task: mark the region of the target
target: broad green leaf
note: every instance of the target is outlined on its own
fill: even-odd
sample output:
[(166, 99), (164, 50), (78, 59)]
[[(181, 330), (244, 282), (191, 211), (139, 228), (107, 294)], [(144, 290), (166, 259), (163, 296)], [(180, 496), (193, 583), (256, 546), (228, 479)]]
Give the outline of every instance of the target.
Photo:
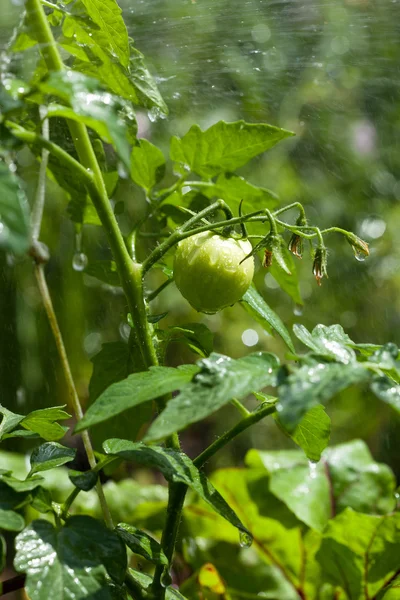
[(130, 149), (127, 137), (127, 131), (126, 124), (119, 114), (123, 107), (123, 102), (117, 97), (102, 89), (99, 81), (72, 70), (51, 72), (47, 79), (40, 84), (39, 88), (43, 93), (56, 96), (71, 107), (58, 105), (49, 108), (49, 116), (61, 116), (84, 123), (94, 129), (105, 141), (113, 144), (119, 156), (129, 169), (130, 163)]
[(303, 418), (300, 422), (291, 436), (294, 442), (303, 449), (308, 459), (312, 461), (319, 461), (322, 451), (328, 446), (331, 432), (331, 419), (326, 413), (324, 407), (318, 404), (305, 414)]
[(153, 423), (144, 439), (153, 441), (163, 438), (209, 416), (226, 404), (233, 398), (242, 399), (253, 391), (257, 391), (269, 385), (274, 385), (276, 381), (276, 372), (279, 365), (277, 357), (268, 353), (258, 352), (236, 360), (223, 355), (212, 353), (209, 358), (203, 359), (197, 363), (201, 370), (186, 387), (182, 390), (180, 394), (169, 401), (165, 409)]
[(329, 484), (324, 471), (325, 467), (323, 461), (316, 464), (304, 465), (293, 465), (290, 470), (278, 470), (274, 472), (270, 480), (270, 491), (287, 504), (289, 508), (296, 516), (299, 519), (317, 531), (322, 531), (331, 515), (330, 492)]
[(350, 509), (346, 510), (328, 523), (317, 558), (321, 565), (324, 579), (342, 588), (350, 600), (368, 600), (376, 597), (390, 580), (399, 570), (400, 542), (400, 512), (380, 517), (373, 516), (357, 513)]
[(131, 45), (131, 52), (130, 65), (129, 80), (136, 90), (139, 105), (149, 108), (152, 108), (154, 117), (160, 116), (164, 116), (168, 114), (168, 108), (163, 99), (158, 89), (154, 79), (146, 66), (143, 54)]
[(248, 532), (234, 512), (212, 485), (203, 473), (198, 470), (186, 454), (167, 448), (155, 446), (147, 446), (142, 443), (135, 443), (118, 439), (111, 439), (104, 442), (103, 447), (106, 453), (118, 456), (126, 460), (134, 461), (147, 467), (159, 469), (168, 482), (184, 484), (193, 490), (205, 501), (212, 506), (214, 510), (242, 532)]
[(287, 505), (297, 518), (316, 530), (323, 530), (328, 520), (347, 507), (363, 512), (375, 514), (386, 514), (393, 510), (394, 504), (395, 477), (386, 465), (377, 463), (373, 460), (365, 443), (360, 440), (355, 441), (326, 449), (322, 454), (322, 458), (318, 464), (307, 461), (303, 453), (295, 450), (285, 451), (264, 451), (250, 450), (246, 457), (246, 464), (252, 468), (264, 467), (269, 476), (268, 488), (274, 495)]
[[(153, 579), (148, 575), (142, 572), (129, 568), (129, 573), (133, 578), (142, 588), (146, 590), (151, 587)], [(165, 596), (166, 600), (187, 600), (176, 588), (169, 586), (166, 588), (166, 592)]]
[[(313, 556), (319, 545), (313, 547), (308, 534), (304, 535), (304, 529), (299, 521), (290, 514), (286, 506), (272, 495), (268, 489), (268, 481), (260, 473), (260, 469), (252, 470), (230, 468), (216, 471), (212, 476), (212, 481), (215, 486), (231, 505), (253, 536), (254, 540), (251, 549), (241, 551), (247, 559), (238, 571), (233, 564), (229, 569), (230, 557), (226, 558), (227, 548), (226, 543), (210, 557), (211, 541), (221, 540), (233, 545), (239, 551), (237, 535), (233, 528), (211, 513), (202, 501), (185, 505), (183, 526), (187, 529), (190, 537), (205, 538), (210, 541), (207, 545), (207, 560), (217, 560), (218, 567), (222, 575), (226, 580), (230, 591), (232, 587), (243, 592), (237, 596), (239, 599), (252, 589), (255, 599), (260, 592), (264, 597), (264, 590), (270, 594), (265, 597), (275, 600), (279, 599), (294, 600), (299, 598), (298, 590), (302, 589), (303, 598), (315, 598), (310, 589), (314, 589), (318, 582), (314, 573), (311, 583), (306, 577), (314, 562)], [(273, 567), (274, 572), (268, 571), (266, 581), (258, 580), (259, 586), (255, 589), (244, 587), (242, 582), (247, 566), (253, 566), (257, 560)]]
[(15, 531), (20, 531), (24, 528), (25, 524), (24, 518), (16, 512), (11, 510), (5, 510), (0, 508), (0, 530)]
[(85, 274), (89, 275), (111, 286), (118, 287), (122, 287), (121, 281), (114, 261), (91, 261), (88, 265), (85, 270)]
[(268, 268), (268, 272), (272, 275), (279, 285), (281, 289), (289, 295), (296, 304), (302, 306), (303, 302), (300, 291), (299, 284), (299, 280), (295, 262), (293, 256), (286, 247), (282, 245), (280, 249), (284, 260), (291, 274), (290, 276), (279, 264), (278, 261), (273, 260), (272, 265)]
[(122, 14), (122, 12), (116, 0), (80, 0), (86, 9), (88, 14), (97, 27), (97, 33), (98, 39), (102, 41), (102, 47), (106, 48), (109, 53), (118, 59), (122, 66), (127, 67), (129, 63), (129, 47), (128, 34)]
[(183, 341), (192, 351), (203, 357), (209, 356), (211, 354), (213, 347), (213, 334), (206, 325), (199, 323), (190, 323), (171, 327), (167, 331), (163, 330), (163, 332), (166, 337), (166, 343)]
[(9, 433), (15, 429), (24, 418), (24, 415), (19, 415), (10, 411), (4, 407), (0, 405), (0, 415), (2, 415), (2, 419), (0, 423), (0, 440), (3, 439), (4, 435)]
[(218, 177), (215, 183), (207, 186), (200, 184), (199, 188), (203, 194), (209, 198), (219, 197), (225, 200), (236, 217), (239, 213), (239, 207), (242, 200), (243, 200), (242, 210), (244, 214), (259, 210), (275, 208), (279, 202), (278, 197), (271, 191), (265, 188), (253, 185), (242, 177), (229, 173), (221, 173)]
[(268, 331), (272, 330), (278, 333), (288, 347), (293, 352), (295, 352), (293, 344), (289, 333), (279, 317), (269, 306), (261, 295), (257, 291), (254, 286), (250, 286), (250, 287), (241, 300), (241, 304), (246, 311), (259, 323)]
[(264, 152), (286, 137), (293, 136), (291, 132), (262, 123), (247, 123), (240, 121), (229, 123), (220, 121), (203, 132), (198, 125), (193, 125), (189, 131), (181, 138), (175, 137), (171, 138), (170, 155), (172, 160), (185, 166), (197, 174), (206, 178), (210, 178), (227, 171), (231, 172), (244, 165), (252, 158)]
[(17, 255), (22, 255), (26, 253), (30, 244), (28, 203), (25, 194), (21, 188), (18, 179), (0, 159), (0, 249), (12, 252)]
[(329, 472), (332, 482), (335, 499), (335, 508), (337, 512), (342, 511), (348, 506), (360, 512), (383, 514), (393, 511), (395, 504), (395, 495), (396, 482), (392, 471), (387, 465), (375, 462), (366, 444), (360, 440), (354, 440), (347, 443), (328, 448), (324, 451), (323, 456), (329, 466)]
[(372, 382), (370, 386), (371, 391), (380, 399), (391, 406), (397, 413), (400, 413), (400, 385), (386, 377), (375, 377)]
[(169, 367), (153, 367), (148, 371), (132, 374), (125, 379), (113, 384), (105, 390), (89, 408), (82, 419), (75, 428), (75, 432), (81, 431), (104, 421), (129, 409), (181, 388), (186, 385), (197, 371), (196, 367), (189, 365), (183, 365), (177, 369)]
[(30, 457), (31, 469), (30, 473), (31, 475), (38, 472), (55, 468), (73, 460), (77, 451), (72, 448), (68, 448), (55, 442), (47, 442), (34, 449)]
[[(17, 494), (24, 494), (31, 491), (35, 489), (43, 483), (43, 479), (41, 476), (31, 477), (24, 480), (20, 480), (13, 477), (10, 473), (4, 472), (6, 473), (0, 473), (0, 482), (2, 482), (11, 490)], [(0, 502), (1, 504), (4, 499), (2, 496)], [(3, 504), (2, 505), (3, 508), (7, 508)], [(10, 505), (10, 508), (14, 506), (16, 505)], [(5, 497), (8, 494), (4, 494)], [(12, 493), (10, 497), (14, 495)]]
[(111, 92), (136, 104), (148, 108), (158, 108), (162, 114), (168, 114), (168, 109), (159, 92), (156, 83), (147, 68), (142, 54), (130, 44), (130, 54), (128, 70), (116, 61), (114, 57), (103, 44), (96, 27), (87, 22), (83, 22), (79, 17), (68, 16), (64, 19), (63, 28), (64, 38), (60, 40), (60, 44), (66, 51), (75, 56), (74, 69), (100, 80)]
[(116, 528), (115, 531), (123, 541), (134, 553), (142, 556), (154, 564), (159, 564), (168, 565), (168, 560), (163, 551), (159, 543), (147, 533), (131, 525), (124, 523), (119, 523)]
[(352, 341), (345, 333), (340, 325), (325, 326), (320, 324), (315, 327), (311, 333), (302, 325), (294, 324), (293, 331), (297, 338), (312, 350), (316, 354), (341, 363), (347, 364), (356, 361), (355, 351), (351, 349)]
[(57, 529), (48, 521), (40, 520), (34, 521), (16, 537), (16, 553), (14, 564), (17, 571), (27, 573), (26, 588), (28, 596), (37, 600), (63, 600), (70, 598), (81, 600), (91, 597), (97, 600), (110, 600), (110, 596), (105, 586), (107, 573), (117, 584), (123, 581), (127, 564), (125, 547), (115, 532), (111, 531), (101, 522), (86, 516), (74, 516), (67, 520), (64, 527)]
[(39, 409), (28, 414), (20, 423), (24, 428), (38, 434), (47, 441), (53, 441), (61, 439), (65, 434), (68, 428), (57, 423), (58, 420), (65, 420), (70, 418), (71, 416), (60, 407), (50, 407), (52, 408)]
[(307, 364), (285, 378), (279, 386), (279, 402), (277, 406), (280, 420), (289, 433), (293, 432), (308, 411), (318, 404), (325, 404), (339, 392), (355, 384), (359, 384), (368, 381), (371, 375), (362, 365), (356, 362), (347, 364), (339, 363), (320, 363), (316, 362), (312, 364)]
[(161, 150), (145, 139), (138, 140), (138, 145), (133, 147), (131, 155), (131, 165), (130, 172), (132, 180), (148, 192), (163, 178), (165, 171), (165, 159)]
[(96, 485), (98, 477), (98, 473), (94, 471), (90, 471), (82, 472), (73, 470), (69, 470), (68, 474), (70, 479), (74, 486), (81, 490), (86, 492), (92, 489)]

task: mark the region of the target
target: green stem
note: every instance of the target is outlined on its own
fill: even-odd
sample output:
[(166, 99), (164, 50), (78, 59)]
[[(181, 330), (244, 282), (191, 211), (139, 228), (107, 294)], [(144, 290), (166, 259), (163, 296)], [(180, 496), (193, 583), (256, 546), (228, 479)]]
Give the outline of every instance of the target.
[[(177, 483), (179, 484), (170, 484), (166, 520), (161, 541), (161, 546), (168, 560), (169, 564), (172, 562), (181, 515), (187, 489), (185, 484)], [(155, 570), (152, 587), (152, 591), (157, 599), (163, 600), (165, 596), (165, 587), (162, 586), (161, 582), (165, 566), (159, 564)]]
[(243, 417), (247, 417), (250, 413), (251, 414), (249, 410), (237, 399), (232, 397), (231, 404), (235, 406)]
[[(170, 563), (172, 559), (183, 506), (187, 489), (187, 486), (183, 484), (175, 484), (170, 487), (170, 492), (168, 504), (166, 521), (161, 542), (161, 545)], [(199, 469), (213, 456), (233, 439), (248, 428), (272, 413), (276, 412), (276, 408), (274, 404), (264, 403), (253, 412), (248, 414), (240, 421), (201, 453), (193, 462)], [(163, 589), (161, 585), (161, 579), (163, 571), (163, 566), (157, 566), (155, 572), (152, 589), (155, 594), (156, 598), (163, 598)]]
[(245, 417), (229, 430), (221, 436), (192, 461), (197, 468), (201, 468), (206, 462), (233, 439), (248, 428), (267, 416), (276, 412), (276, 408), (275, 404), (265, 403)]
[(79, 488), (75, 487), (69, 495), (63, 504), (61, 508), (61, 516), (64, 520), (67, 518), (69, 510), (72, 504), (81, 491)]
[(147, 301), (150, 302), (156, 298), (161, 292), (173, 282), (173, 278), (169, 278), (171, 279), (168, 279), (155, 290), (147, 295)]
[[(143, 275), (169, 250), (180, 241), (195, 234), (196, 233), (233, 225), (239, 221), (233, 217), (231, 210), (223, 200), (218, 200), (195, 215), (172, 233), (167, 239), (156, 248), (152, 252), (143, 263)], [(223, 210), (228, 219), (221, 221), (215, 224), (208, 224), (192, 230), (192, 226), (217, 210)]]
[[(85, 125), (73, 121), (67, 120), (70, 131), (81, 165), (92, 174), (95, 185), (92, 189), (92, 200), (107, 235), (120, 277), (134, 325), (136, 338), (145, 363), (149, 366), (158, 364), (156, 354), (147, 320), (142, 281), (142, 272), (141, 265), (132, 261), (119, 228), (108, 197), (103, 177)], [(30, 18), (43, 54), (47, 67), (51, 71), (59, 71), (65, 69), (40, 0), (27, 0), (26, 5), (27, 12)]]
[(48, 1), (49, 0), (41, 0), (42, 5), (52, 9), (55, 10), (59, 11), (66, 15), (70, 15), (70, 13), (68, 11), (61, 7)]
[[(36, 242), (39, 238), (45, 201), (46, 181), (46, 173), (48, 161), (49, 150), (44, 148), (42, 150), (41, 162), (39, 170), (37, 189), (31, 215), (31, 231), (32, 241)], [(44, 114), (43, 107), (39, 107), (40, 118), (43, 119), (42, 128), (43, 139), (48, 140), (49, 138), (49, 123)]]

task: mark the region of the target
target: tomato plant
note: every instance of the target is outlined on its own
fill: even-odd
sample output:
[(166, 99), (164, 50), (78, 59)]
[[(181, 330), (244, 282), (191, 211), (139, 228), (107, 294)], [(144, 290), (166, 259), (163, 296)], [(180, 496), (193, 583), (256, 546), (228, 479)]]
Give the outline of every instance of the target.
[[(376, 345), (355, 343), (339, 325), (294, 326), (293, 334), (308, 351), (299, 352), (289, 331), (252, 282), (254, 268), (277, 268), (283, 281), (297, 281), (292, 254), (301, 259), (304, 241), (311, 246), (310, 268), (319, 284), (327, 274), (326, 236), (335, 233), (349, 242), (358, 257), (369, 255), (368, 245), (355, 234), (334, 225), (323, 229), (308, 222), (302, 203), (280, 206), (276, 195), (234, 173), (248, 162), (293, 134), (271, 124), (219, 121), (204, 131), (194, 124), (183, 137), (174, 136), (170, 143), (171, 170), (160, 148), (137, 135), (136, 110), (144, 109), (166, 115), (168, 110), (140, 52), (132, 45), (116, 0), (85, 0), (55, 5), (45, 0), (26, 0), (26, 16), (9, 49), (11, 54), (34, 48), (38, 51), (34, 72), (22, 80), (6, 65), (1, 84), (0, 247), (34, 270), (41, 301), (54, 337), (70, 400), (69, 405), (37, 409), (24, 414), (1, 405), (0, 440), (25, 439), (33, 443), (27, 469), (24, 458), (4, 452), (0, 480), (1, 565), (12, 562), (17, 574), (2, 583), (2, 594), (24, 587), (27, 596), (36, 600), (72, 598), (127, 599), (201, 598), (208, 597), (348, 600), (397, 597), (400, 573), (400, 524), (394, 475), (388, 466), (377, 463), (360, 439), (329, 447), (331, 421), (325, 409), (330, 400), (353, 385), (370, 392), (396, 412), (400, 411), (400, 352), (395, 344)], [(126, 302), (124, 316), (129, 332), (124, 341), (105, 343), (93, 359), (89, 406), (84, 411), (47, 281), (50, 251), (41, 239), (41, 227), (46, 208), (46, 178), (63, 190), (78, 241), (86, 225), (98, 228), (106, 236), (110, 258), (93, 262), (77, 247), (73, 268), (122, 291)], [(280, 336), (289, 353), (284, 365), (276, 354), (264, 351), (233, 358), (213, 351), (211, 331), (201, 322), (163, 327), (164, 313), (156, 313), (162, 291), (174, 281), (182, 294), (197, 311), (214, 313), (237, 302), (262, 328)], [(238, 435), (269, 416), (298, 448), (286, 451), (249, 450), (241, 468), (220, 469), (207, 476), (203, 466)], [(192, 459), (181, 448), (180, 432), (229, 405), (238, 421)], [(111, 200), (119, 180), (128, 178), (144, 191), (145, 210), (120, 224), (121, 207)], [(37, 162), (39, 172), (34, 200), (27, 202), (18, 152), (28, 150)], [(166, 347), (177, 339), (201, 358), (175, 367), (165, 363)], [(168, 485), (146, 484), (131, 477), (127, 462), (161, 473)], [(77, 451), (68, 441), (72, 435), (81, 437), (89, 465), (85, 471), (71, 468)], [(249, 396), (259, 403), (251, 410), (244, 404)], [(73, 411), (74, 426), (63, 425), (70, 416)], [(162, 183), (169, 169), (169, 185)]]

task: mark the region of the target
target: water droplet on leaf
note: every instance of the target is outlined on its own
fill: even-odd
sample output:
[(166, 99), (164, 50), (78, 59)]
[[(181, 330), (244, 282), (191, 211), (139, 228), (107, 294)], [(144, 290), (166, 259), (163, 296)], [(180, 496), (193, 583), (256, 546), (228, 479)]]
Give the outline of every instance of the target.
[(73, 257), (72, 265), (74, 270), (78, 272), (84, 271), (87, 266), (88, 262), (88, 259), (85, 253), (81, 252), (76, 252)]
[(241, 531), (239, 535), (239, 545), (243, 548), (248, 548), (252, 545), (253, 541), (253, 537), (248, 533), (244, 531)]
[(302, 316), (303, 312), (303, 306), (299, 304), (295, 304), (293, 311), (294, 315), (297, 316)]

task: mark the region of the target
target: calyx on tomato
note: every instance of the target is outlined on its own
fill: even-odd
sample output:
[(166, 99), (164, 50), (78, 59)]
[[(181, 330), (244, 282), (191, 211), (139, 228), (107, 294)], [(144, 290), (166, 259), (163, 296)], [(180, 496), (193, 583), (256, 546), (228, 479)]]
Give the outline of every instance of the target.
[(183, 296), (197, 311), (212, 314), (239, 301), (250, 286), (254, 273), (254, 261), (252, 256), (241, 262), (252, 250), (250, 241), (221, 236), (212, 232), (201, 232), (181, 241), (177, 246), (174, 261), (174, 278), (177, 286)]

